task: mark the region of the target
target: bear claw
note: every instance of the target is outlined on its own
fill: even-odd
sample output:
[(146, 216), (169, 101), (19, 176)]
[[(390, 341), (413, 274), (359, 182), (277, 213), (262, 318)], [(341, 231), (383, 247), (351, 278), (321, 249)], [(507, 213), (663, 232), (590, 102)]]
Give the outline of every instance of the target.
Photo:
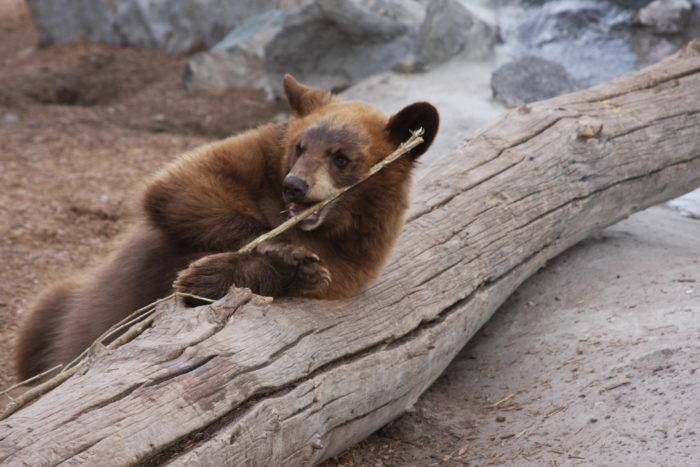
[(321, 265), (320, 257), (312, 251), (306, 247), (279, 243), (264, 243), (256, 248), (256, 252), (265, 256), (273, 260), (277, 260), (288, 266), (295, 268), (295, 287), (304, 292), (312, 292), (321, 291), (327, 288), (331, 283), (331, 275), (327, 268)]

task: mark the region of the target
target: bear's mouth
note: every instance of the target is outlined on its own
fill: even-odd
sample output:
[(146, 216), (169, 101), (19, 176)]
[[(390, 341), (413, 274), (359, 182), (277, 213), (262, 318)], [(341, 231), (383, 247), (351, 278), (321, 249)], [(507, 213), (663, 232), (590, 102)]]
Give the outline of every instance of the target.
[[(330, 204), (312, 213), (298, 224), (301, 229), (307, 231), (313, 230), (321, 225), (330, 207)], [(299, 214), (318, 203), (318, 201), (311, 202), (292, 202), (287, 205), (287, 211), (290, 218)]]

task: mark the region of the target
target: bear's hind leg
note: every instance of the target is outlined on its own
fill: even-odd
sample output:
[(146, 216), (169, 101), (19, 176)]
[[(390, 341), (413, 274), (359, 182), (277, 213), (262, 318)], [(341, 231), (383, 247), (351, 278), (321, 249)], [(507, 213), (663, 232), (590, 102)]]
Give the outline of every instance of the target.
[(70, 282), (64, 282), (56, 285), (42, 295), (29, 312), (27, 317), (22, 322), (19, 329), (15, 355), (16, 361), (16, 370), (20, 379), (24, 380), (51, 368), (59, 363), (52, 361), (54, 341), (58, 333), (62, 318), (67, 312), (77, 284)]

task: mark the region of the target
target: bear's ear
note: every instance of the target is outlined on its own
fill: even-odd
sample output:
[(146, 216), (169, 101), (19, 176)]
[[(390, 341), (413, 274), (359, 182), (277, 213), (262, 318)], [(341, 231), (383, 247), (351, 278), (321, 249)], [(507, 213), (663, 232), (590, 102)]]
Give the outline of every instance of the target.
[(300, 83), (290, 74), (286, 74), (283, 79), (283, 88), (291, 109), (295, 115), (302, 117), (327, 104), (332, 100), (332, 96), (329, 91), (312, 88)]
[(414, 159), (425, 153), (432, 143), (437, 133), (439, 125), (439, 115), (437, 109), (427, 102), (418, 102), (407, 106), (390, 118), (386, 128), (391, 142), (397, 146), (411, 137), (411, 132), (422, 127), (424, 130), (423, 138), (424, 142), (411, 150), (411, 155)]

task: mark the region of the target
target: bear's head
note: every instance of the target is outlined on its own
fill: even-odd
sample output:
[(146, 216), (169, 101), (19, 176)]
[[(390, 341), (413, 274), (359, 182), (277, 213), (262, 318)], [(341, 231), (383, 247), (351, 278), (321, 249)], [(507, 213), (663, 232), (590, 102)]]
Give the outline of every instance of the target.
[[(298, 225), (302, 230), (309, 231), (322, 227), (330, 231), (343, 231), (357, 221), (352, 218), (369, 211), (368, 203), (378, 203), (383, 195), (387, 202), (397, 198), (402, 205), (393, 207), (402, 213), (406, 206), (405, 194), (410, 183), (410, 173), (414, 162), (429, 148), (437, 133), (439, 122), (438, 112), (431, 104), (424, 102), (411, 104), (390, 117), (372, 106), (361, 102), (341, 100), (327, 91), (303, 85), (287, 74), (283, 81), (283, 87), (292, 111), (285, 142), (285, 157), (283, 165), (283, 195), (290, 217), (295, 215), (312, 205), (331, 196), (340, 189), (356, 182), (366, 175), (372, 166), (387, 156), (411, 136), (411, 131), (422, 127), (425, 131), (422, 143), (401, 159), (351, 190), (329, 205), (308, 217)], [(385, 196), (392, 193), (398, 196)]]

